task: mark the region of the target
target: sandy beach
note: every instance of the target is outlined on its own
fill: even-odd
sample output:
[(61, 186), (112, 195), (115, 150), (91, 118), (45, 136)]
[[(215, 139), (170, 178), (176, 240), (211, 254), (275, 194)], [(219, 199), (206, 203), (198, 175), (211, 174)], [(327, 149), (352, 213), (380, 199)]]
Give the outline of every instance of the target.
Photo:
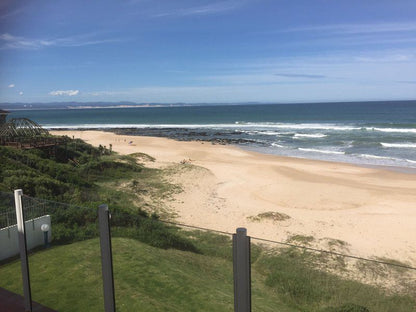
[(143, 152), (157, 159), (151, 166), (163, 167), (185, 162), (184, 166), (192, 164), (191, 168), (173, 176), (174, 182), (182, 186), (184, 191), (176, 196), (174, 201), (168, 203), (170, 209), (178, 214), (177, 222), (233, 233), (237, 227), (246, 227), (250, 236), (285, 241), (296, 235), (314, 237), (310, 245), (326, 249), (334, 248), (335, 239), (346, 243), (337, 244), (337, 251), (360, 256), (394, 259), (416, 266), (416, 174), (408, 174), (373, 168), (366, 168), (347, 164), (300, 159), (259, 154), (228, 145), (214, 145), (208, 142), (181, 142), (163, 138), (128, 136), (122, 136), (107, 132), (93, 131), (53, 131), (54, 134), (80, 138), (93, 145), (112, 146), (113, 150), (121, 154)]

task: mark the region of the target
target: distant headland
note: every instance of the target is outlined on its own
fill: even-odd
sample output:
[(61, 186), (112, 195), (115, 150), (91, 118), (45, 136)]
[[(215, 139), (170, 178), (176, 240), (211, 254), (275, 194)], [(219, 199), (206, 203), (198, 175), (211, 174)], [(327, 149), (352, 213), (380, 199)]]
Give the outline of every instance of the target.
[(0, 108), (8, 110), (27, 110), (31, 109), (35, 110), (48, 109), (98, 109), (107, 108), (105, 109), (114, 108), (137, 108), (160, 107), (172, 107), (195, 106), (204, 106), (227, 105), (241, 105), (264, 104), (279, 104), (275, 102), (271, 103), (250, 102), (232, 103), (139, 103), (124, 101), (126, 102), (61, 102), (39, 103), (0, 103)]
[[(244, 105), (251, 105), (288, 104), (313, 104), (318, 102), (287, 102), (289, 103), (275, 101), (273, 102), (234, 102), (208, 103), (210, 102), (192, 103), (179, 102), (173, 103), (157, 103), (151, 102), (140, 103), (125, 101), (121, 101), (117, 102), (52, 102), (44, 103), (40, 102), (36, 103), (23, 103), (25, 102), (12, 103), (8, 102), (0, 103), (0, 109), (11, 110), (23, 110), (68, 109), (99, 109), (122, 108), (138, 108), (161, 107), (174, 107), (197, 106), (201, 106)], [(356, 103), (373, 102), (388, 103), (399, 102), (403, 103), (410, 102), (415, 102), (416, 100), (385, 100), (387, 101), (378, 100), (376, 101), (323, 101), (318, 103), (336, 104), (337, 103)]]

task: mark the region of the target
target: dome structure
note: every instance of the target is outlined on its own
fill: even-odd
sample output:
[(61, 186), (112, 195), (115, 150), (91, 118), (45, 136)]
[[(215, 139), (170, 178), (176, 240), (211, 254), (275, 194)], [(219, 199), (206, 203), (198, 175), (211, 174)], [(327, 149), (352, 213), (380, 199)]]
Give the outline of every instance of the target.
[(13, 118), (0, 125), (0, 145), (4, 145), (21, 149), (44, 148), (52, 148), (61, 144), (65, 144), (69, 138), (53, 136), (45, 129), (37, 123), (27, 118)]
[(37, 123), (27, 118), (12, 118), (2, 125), (0, 129), (0, 136), (3, 138), (28, 138), (40, 136), (49, 136), (49, 132), (43, 128)]
[(0, 128), (5, 122), (6, 124), (6, 120), (8, 113), (9, 115), (9, 112), (4, 110), (0, 109)]

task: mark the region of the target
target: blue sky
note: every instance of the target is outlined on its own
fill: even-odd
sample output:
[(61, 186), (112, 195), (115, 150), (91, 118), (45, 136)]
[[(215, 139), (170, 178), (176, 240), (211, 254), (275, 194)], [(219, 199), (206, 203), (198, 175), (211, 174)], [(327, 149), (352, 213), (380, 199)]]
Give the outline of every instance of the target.
[(416, 1), (412, 0), (336, 0), (237, 0), (192, 0), (113, 0), (88, 1), (68, 0), (2, 0), (0, 4), (0, 102), (120, 101), (173, 103), (178, 102), (297, 102), (416, 99)]

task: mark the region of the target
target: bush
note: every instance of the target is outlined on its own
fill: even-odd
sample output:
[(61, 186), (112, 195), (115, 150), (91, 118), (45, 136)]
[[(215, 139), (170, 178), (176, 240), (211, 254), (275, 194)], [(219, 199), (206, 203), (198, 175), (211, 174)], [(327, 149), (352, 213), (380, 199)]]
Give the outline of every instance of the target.
[(113, 228), (113, 236), (116, 236), (133, 238), (157, 248), (167, 249), (171, 248), (186, 251), (196, 252), (199, 253), (198, 249), (195, 246), (192, 241), (179, 234), (176, 228), (167, 226), (167, 225), (159, 221), (154, 217), (149, 217), (141, 210), (137, 215), (129, 213), (112, 213), (111, 223)]
[(54, 223), (52, 230), (53, 244), (67, 244), (92, 238), (98, 236), (98, 230), (96, 224), (88, 224), (83, 226), (79, 226), (75, 224), (70, 226), (64, 223)]
[(190, 240), (180, 235), (177, 229), (165, 225), (157, 220), (157, 216), (151, 216), (139, 209), (133, 212), (128, 206), (129, 198), (121, 191), (104, 189), (95, 182), (129, 178), (138, 173), (148, 179), (152, 173), (137, 164), (134, 157), (126, 156), (101, 156), (110, 152), (103, 147), (97, 149), (80, 140), (73, 140), (65, 146), (57, 147), (55, 158), (40, 150), (20, 150), (0, 146), (0, 190), (9, 191), (16, 189), (23, 189), (24, 195), (58, 201), (64, 201), (94, 208), (48, 204), (45, 210), (52, 217), (54, 244), (65, 244), (98, 236), (97, 227), (97, 211), (98, 203), (105, 202), (110, 203), (114, 215), (112, 222), (116, 235), (134, 238), (152, 246), (166, 249), (171, 248), (196, 252), (198, 251)]

